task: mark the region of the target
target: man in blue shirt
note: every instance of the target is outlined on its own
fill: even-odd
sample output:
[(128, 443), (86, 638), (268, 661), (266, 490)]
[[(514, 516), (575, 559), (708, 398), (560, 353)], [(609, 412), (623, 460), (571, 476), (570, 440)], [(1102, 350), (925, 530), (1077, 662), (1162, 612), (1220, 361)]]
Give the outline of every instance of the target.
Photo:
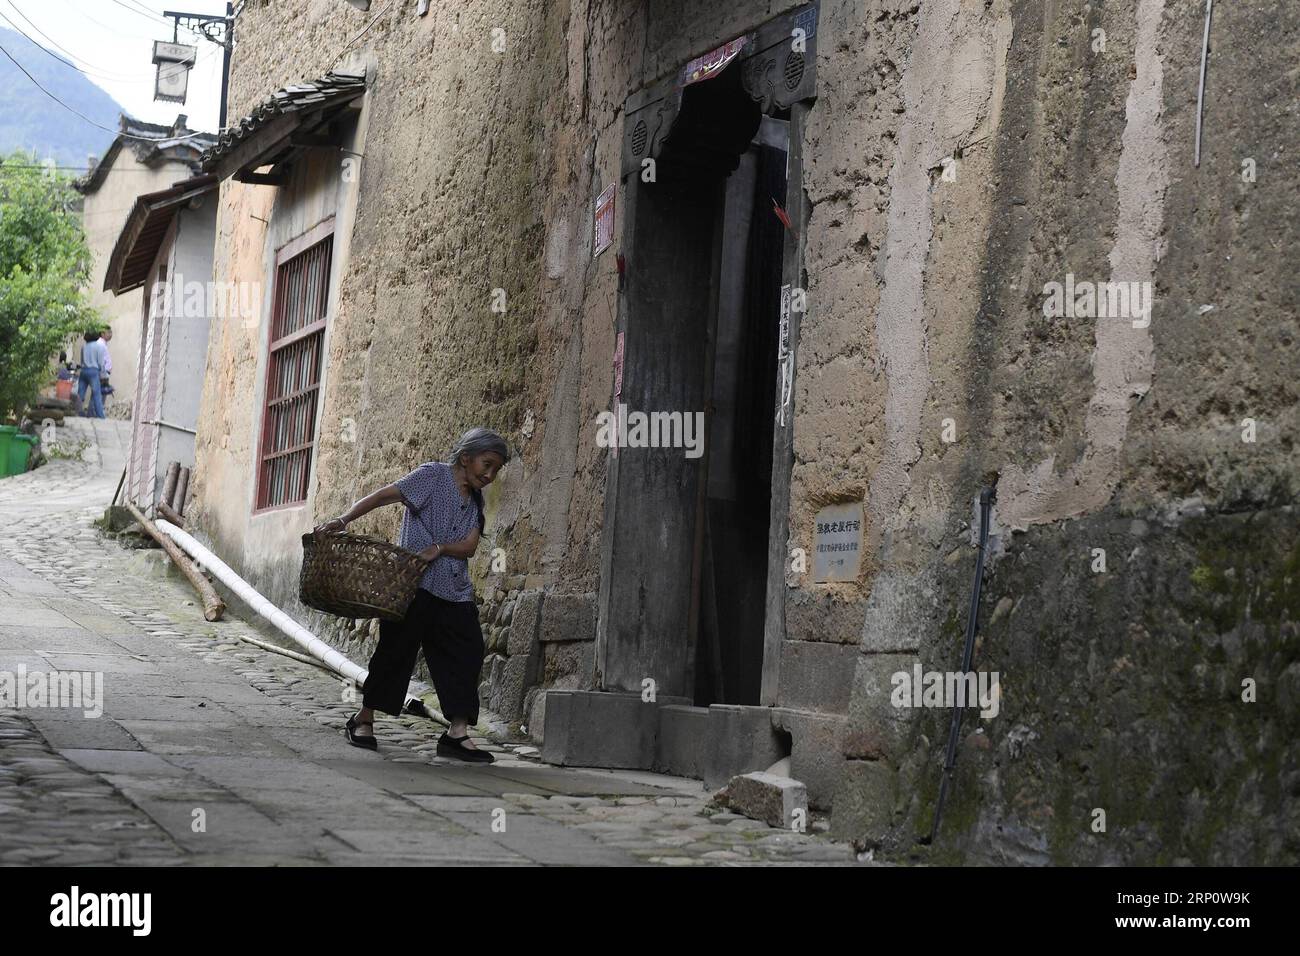
[[(101, 377), (111, 371), (111, 362), (107, 347), (101, 340), (99, 332), (91, 331), (84, 334), (84, 344), (82, 350), (81, 370), (79, 374), (78, 393), (83, 410), (81, 414), (85, 417), (105, 418), (101, 385)], [(86, 390), (90, 391), (91, 400), (88, 409), (86, 405)]]

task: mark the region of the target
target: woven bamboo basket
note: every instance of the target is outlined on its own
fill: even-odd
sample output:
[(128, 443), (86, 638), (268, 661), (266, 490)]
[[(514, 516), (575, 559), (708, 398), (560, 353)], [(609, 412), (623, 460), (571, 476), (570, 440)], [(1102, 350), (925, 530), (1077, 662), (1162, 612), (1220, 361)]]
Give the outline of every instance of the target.
[(346, 533), (313, 533), (302, 535), (304, 553), (300, 579), (300, 599), (303, 604), (334, 615), (354, 619), (378, 618), (388, 621), (401, 621), (414, 597), (427, 563), (414, 553), (379, 539)]

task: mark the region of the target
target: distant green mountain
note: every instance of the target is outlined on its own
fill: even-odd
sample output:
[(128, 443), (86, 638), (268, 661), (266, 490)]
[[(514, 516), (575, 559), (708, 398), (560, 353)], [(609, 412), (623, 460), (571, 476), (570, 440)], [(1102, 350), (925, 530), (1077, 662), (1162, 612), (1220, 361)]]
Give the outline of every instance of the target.
[[(0, 53), (0, 155), (16, 149), (35, 150), (41, 160), (51, 155), (59, 165), (86, 168), (89, 154), (101, 155), (114, 140), (114, 134), (96, 128), (57, 104), (42, 92), (5, 57)], [(116, 130), (122, 109), (112, 97), (76, 70), (54, 59), (21, 34), (0, 27), (0, 45), (47, 89), (60, 99), (103, 126)]]

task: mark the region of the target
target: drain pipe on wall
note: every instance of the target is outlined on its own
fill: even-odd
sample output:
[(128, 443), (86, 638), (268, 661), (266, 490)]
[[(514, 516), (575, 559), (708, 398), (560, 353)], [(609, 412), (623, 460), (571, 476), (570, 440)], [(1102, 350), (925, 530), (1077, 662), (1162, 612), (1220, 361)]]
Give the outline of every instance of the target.
[[(980, 511), (979, 547), (974, 575), (961, 669), (963, 675), (970, 673), (972, 669), (975, 640), (978, 628), (978, 615), (983, 573), (988, 542), (991, 509), (996, 500), (996, 475), (992, 481), (981, 489), (979, 501)], [(956, 750), (964, 709), (960, 702), (955, 701), (935, 814), (929, 836), (921, 842), (932, 845), (937, 835), (945, 800), (955, 764)]]
[[(364, 684), (367, 672), (344, 655), (321, 640), (278, 608), (193, 537), (169, 521), (159, 518), (154, 523), (155, 527), (171, 539), (260, 615), (332, 671), (351, 680), (359, 687)], [(408, 692), (405, 711), (422, 716), (428, 716), (441, 723), (448, 723), (440, 714), (427, 708), (421, 700)]]

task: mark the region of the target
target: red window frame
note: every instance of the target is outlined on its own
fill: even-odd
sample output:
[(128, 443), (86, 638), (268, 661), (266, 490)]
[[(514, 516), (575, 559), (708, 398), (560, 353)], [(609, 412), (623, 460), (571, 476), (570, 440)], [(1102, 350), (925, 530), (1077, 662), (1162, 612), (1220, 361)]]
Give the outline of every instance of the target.
[(261, 419), (254, 514), (300, 505), (306, 502), (316, 441), (316, 420), (330, 288), (334, 226), (331, 218), (277, 251)]

